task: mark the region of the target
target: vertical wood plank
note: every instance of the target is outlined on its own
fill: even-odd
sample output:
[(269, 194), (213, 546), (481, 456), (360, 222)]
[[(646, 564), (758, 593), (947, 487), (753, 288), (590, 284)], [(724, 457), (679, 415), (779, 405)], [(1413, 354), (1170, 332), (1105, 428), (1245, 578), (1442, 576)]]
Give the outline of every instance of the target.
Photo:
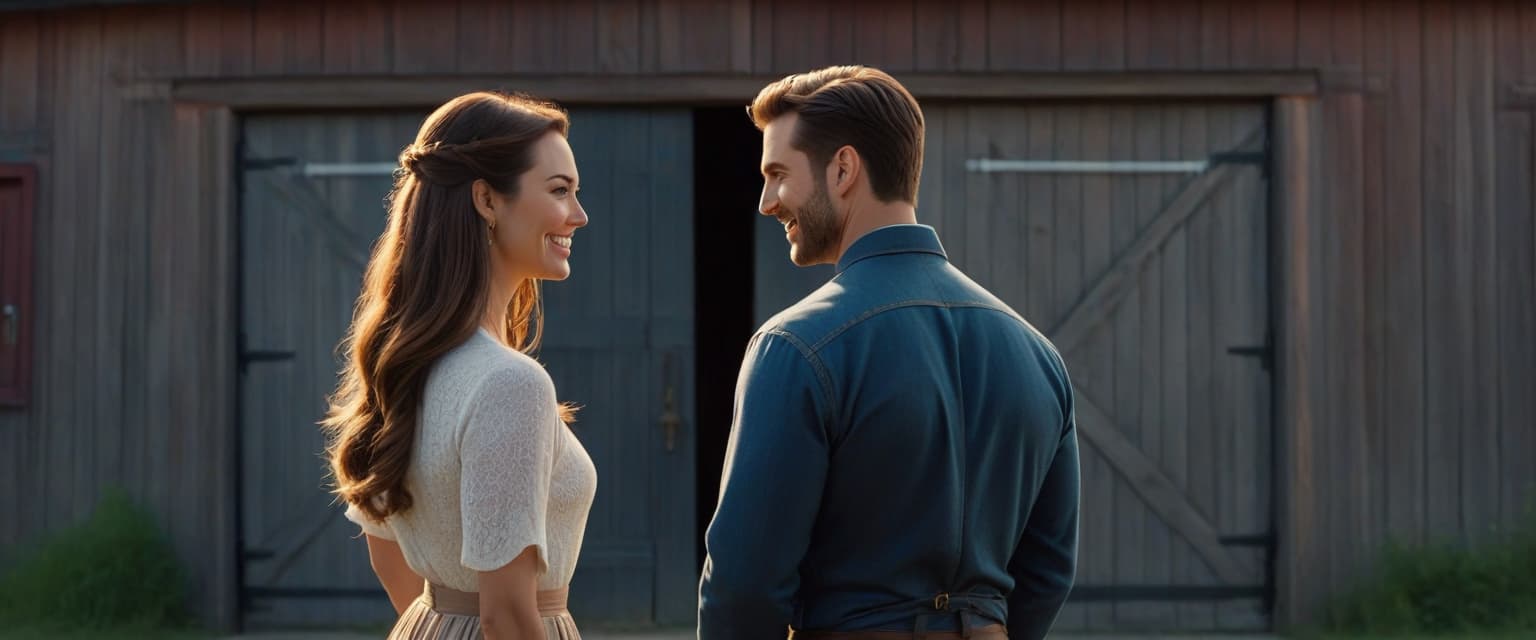
[[(1526, 462), (1536, 450), (1536, 435), (1529, 426), (1536, 420), (1536, 404), (1526, 390), (1536, 363), (1536, 340), (1529, 329), (1536, 325), (1536, 260), (1536, 222), (1532, 213), (1536, 200), (1533, 196), (1533, 156), (1536, 139), (1529, 113), (1501, 113), (1497, 117), (1496, 182), (1498, 319), (1499, 365), (1498, 369), (1501, 489), (1501, 516), (1505, 526), (1517, 524), (1536, 509), (1536, 471)], [(1498, 87), (1523, 78), (1534, 69), (1526, 65), (1521, 50), (1535, 50), (1522, 35), (1521, 8), (1510, 4), (1498, 5), (1496, 42)]]
[[(1095, 451), (1087, 447), (1082, 455), (1084, 548), (1094, 557), (1082, 559), (1086, 570), (1079, 582), (1087, 584), (1115, 584), (1119, 530), (1117, 525), (1122, 516), (1115, 498), (1117, 479), (1112, 467)], [(1113, 197), (1110, 178), (1098, 175), (1082, 178), (1083, 279), (1091, 282), (1107, 270), (1111, 262)], [(1076, 368), (1093, 372), (1087, 381), (1092, 387), (1092, 397), (1103, 406), (1112, 407), (1112, 415), (1119, 415), (1116, 358), (1116, 330), (1122, 314), (1115, 308), (1109, 319), (1090, 341), (1090, 346), (1084, 353), (1084, 364)], [(1082, 124), (1082, 157), (1086, 160), (1111, 160), (1111, 117), (1109, 107), (1099, 106), (1084, 110)], [(1084, 603), (1087, 630), (1108, 631), (1114, 628), (1114, 602)]]
[[(1083, 271), (1084, 258), (1083, 203), (1083, 180), (1082, 176), (1067, 174), (1057, 178), (1054, 185), (1053, 226), (1056, 232), (1053, 245), (1053, 288), (1049, 305), (1049, 323), (1054, 327), (1084, 292), (1085, 278)], [(1083, 115), (1081, 107), (1060, 107), (1055, 113), (1053, 159), (1077, 160), (1082, 158)]]
[[(1048, 175), (1031, 174), (1024, 179), (1027, 205), (1020, 245), (1026, 253), (1026, 284), (1024, 313), (1027, 318), (1052, 318), (1056, 312), (1052, 309), (1055, 259), (1053, 254), (1057, 232), (1053, 210), (1055, 179)], [(1028, 151), (1026, 157), (1034, 159), (1052, 158), (1058, 110), (1050, 107), (1039, 107), (1028, 110)], [(983, 229), (972, 229), (971, 238), (985, 238), (989, 231)]]
[(1290, 69), (1298, 66), (1298, 43), (1303, 33), (1296, 0), (1272, 0), (1256, 4), (1257, 22), (1252, 59), (1255, 67), (1267, 69)]
[(940, 3), (919, 1), (914, 3), (914, 69), (921, 71), (980, 71), (987, 68), (988, 46), (988, 17), (986, 0), (957, 0), (953, 2)]
[(41, 19), (37, 13), (8, 16), (4, 23), (0, 23), (0, 91), (0, 129), (0, 133), (32, 130), (37, 126), (42, 92), (38, 90), (40, 75), (46, 73), (40, 66), (42, 58)]
[(1262, 35), (1266, 30), (1260, 21), (1260, 8), (1274, 6), (1274, 2), (1255, 3), (1241, 2), (1228, 2), (1228, 23), (1225, 29), (1230, 41), (1229, 62), (1231, 70), (1248, 70), (1260, 67)]
[[(653, 326), (663, 323), (677, 328), (674, 335), (684, 342), (652, 341), (673, 354), (675, 368), (666, 384), (677, 384), (679, 406), (692, 408), (693, 314), (695, 295), (693, 287), (676, 284), (693, 282), (691, 218), (694, 206), (689, 195), (679, 204), (677, 193), (692, 194), (692, 164), (691, 117), (687, 111), (679, 109), (650, 114), (653, 137), (651, 166), (656, 187), (653, 208), (659, 218), (651, 226), (652, 237), (649, 246), (660, 248), (652, 253)], [(655, 462), (651, 473), (660, 479), (655, 489), (662, 497), (654, 535), (658, 551), (655, 599), (668, 603), (655, 607), (659, 623), (676, 624), (695, 619), (691, 596), (696, 593), (693, 468), (681, 462), (692, 458), (693, 429), (679, 433), (680, 447), (670, 453), (661, 447), (661, 440), (652, 436), (653, 447), (672, 459)], [(693, 411), (683, 409), (683, 417), (691, 427)], [(661, 415), (659, 403), (649, 415)], [(671, 140), (674, 144), (655, 144), (660, 140)], [(661, 392), (652, 397), (662, 399)]]
[(640, 53), (640, 6), (638, 0), (598, 3), (596, 17), (597, 66), (600, 73), (609, 74), (637, 73), (639, 69)]
[(833, 36), (830, 8), (822, 3), (802, 0), (787, 1), (774, 3), (772, 36), (773, 46), (773, 73), (797, 73), (833, 63), (830, 40)]
[[(1466, 242), (1455, 203), (1457, 166), (1454, 100), (1426, 100), (1424, 119), (1424, 229), (1425, 291), (1427, 471), (1425, 485), (1429, 537), (1439, 539), (1459, 535), (1462, 521), (1459, 465), (1461, 458), (1460, 426), (1464, 417), (1461, 379), (1470, 373), (1458, 368), (1459, 354), (1471, 352), (1469, 321), (1461, 314), (1471, 306), (1466, 285), (1465, 261), (1458, 260), (1457, 247)], [(1436, 0), (1426, 1), (1422, 63), (1425, 96), (1451, 96), (1456, 89), (1453, 5)]]
[(52, 247), (53, 257), (44, 268), (60, 270), (54, 286), (63, 286), (82, 295), (52, 296), (53, 317), (63, 325), (53, 333), (46, 356), (52, 359), (68, 358), (69, 363), (57, 363), (49, 387), (54, 403), (50, 431), (50, 477), (51, 499), (60, 500), (47, 524), (51, 526), (74, 522), (86, 516), (95, 503), (98, 481), (95, 464), (97, 455), (90, 431), (93, 418), (90, 407), (75, 400), (75, 389), (89, 388), (95, 377), (96, 339), (91, 327), (96, 300), (93, 280), (97, 261), (93, 234), (80, 232), (100, 224), (98, 205), (101, 185), (97, 158), (101, 151), (99, 108), (103, 70), (102, 24), (100, 14), (79, 13), (59, 22), (57, 104), (73, 106), (60, 116), (61, 129), (55, 134), (59, 160), (54, 170), (76, 179), (51, 181), (54, 192), (55, 215), (63, 214), (53, 230)]
[(1062, 65), (1061, 14), (1061, 0), (990, 0), (987, 11), (987, 44), (988, 69), (992, 71), (1058, 71)]
[(1276, 100), (1275, 145), (1277, 174), (1282, 182), (1274, 191), (1279, 233), (1279, 255), (1282, 317), (1277, 335), (1277, 428), (1281, 429), (1282, 465), (1277, 480), (1281, 505), (1277, 524), (1279, 555), (1276, 562), (1277, 623), (1285, 628), (1310, 621), (1320, 602), (1318, 586), (1328, 579), (1317, 574), (1325, 563), (1327, 538), (1317, 530), (1325, 524), (1316, 499), (1321, 483), (1318, 455), (1325, 445), (1316, 433), (1315, 406), (1319, 399), (1319, 354), (1324, 352), (1317, 335), (1319, 310), (1314, 299), (1319, 278), (1312, 264), (1316, 233), (1313, 215), (1320, 208), (1319, 169), (1315, 161), (1320, 135), (1316, 101), (1304, 98), (1283, 98)]
[(185, 29), (186, 73), (193, 76), (226, 78), (246, 76), (252, 74), (254, 53), (253, 25), (255, 12), (251, 2), (233, 2), (229, 3), (196, 3), (185, 6)]
[[(1237, 211), (1242, 212), (1233, 228), (1237, 271), (1243, 275), (1239, 282), (1237, 332), (1233, 334), (1243, 344), (1262, 344), (1272, 339), (1276, 321), (1270, 309), (1276, 296), (1270, 265), (1274, 263), (1271, 225), (1269, 173), (1253, 166), (1240, 173), (1234, 186)], [(1274, 531), (1276, 465), (1273, 397), (1275, 386), (1272, 363), (1268, 369), (1252, 358), (1233, 363), (1243, 378), (1235, 398), (1243, 424), (1250, 426), (1236, 431), (1234, 442), (1240, 466), (1236, 475), (1239, 490), (1246, 496), (1238, 514), (1244, 531)], [(1245, 606), (1236, 602), (1219, 605), (1217, 613), (1222, 629), (1253, 631), (1273, 628), (1272, 613), (1261, 601)], [(1233, 112), (1228, 145), (1242, 139), (1260, 127), (1270, 127), (1263, 110), (1246, 106)], [(1265, 550), (1253, 549), (1248, 552), (1256, 566), (1269, 566)], [(1265, 141), (1273, 149), (1273, 140)]]
[(777, 67), (774, 62), (775, 41), (774, 37), (775, 23), (774, 15), (776, 3), (758, 2), (752, 2), (752, 72), (756, 74), (768, 74)]
[(728, 28), (734, 21), (735, 7), (731, 4), (694, 0), (660, 0), (656, 6), (657, 16), (657, 34), (659, 71), (669, 73), (714, 71), (727, 72), (732, 70), (738, 35)]
[[(596, 65), (596, 19), (592, 0), (583, 0), (560, 5), (541, 3), (515, 3), (511, 5), (512, 50), (510, 58), (502, 61), (505, 67), (516, 73), (538, 74), (559, 71), (577, 73), (585, 72)], [(656, 28), (655, 22), (641, 26), (643, 30)], [(658, 71), (658, 66), (644, 67), (649, 71)], [(653, 21), (656, 5), (651, 5)]]
[[(1138, 339), (1141, 347), (1139, 371), (1142, 378), (1140, 389), (1140, 410), (1136, 417), (1140, 424), (1139, 448), (1165, 472), (1163, 443), (1165, 406), (1163, 400), (1163, 361), (1168, 356), (1163, 308), (1168, 303), (1162, 275), (1166, 252), (1148, 261), (1141, 276), (1140, 335)], [(1168, 525), (1155, 515), (1149, 513), (1140, 543), (1144, 580), (1151, 584), (1170, 584), (1172, 576), (1170, 557), (1173, 545)], [(1145, 611), (1150, 617), (1140, 623), (1159, 628), (1173, 628), (1177, 623), (1175, 606), (1170, 603), (1147, 603)]]
[(342, 3), (327, 3), (323, 5), (323, 64), (325, 74), (386, 74), (392, 66), (394, 45), (391, 7), (382, 0)]
[(1388, 399), (1383, 419), (1390, 429), (1386, 490), (1387, 529), (1394, 538), (1412, 544), (1422, 542), (1429, 494), (1426, 482), (1425, 291), (1423, 209), (1425, 192), (1404, 185), (1422, 185), (1425, 165), (1421, 155), (1424, 135), (1422, 107), (1421, 40), (1422, 28), (1419, 10), (1394, 6), (1390, 23), (1392, 51), (1392, 93), (1386, 105), (1387, 131), (1383, 151), (1389, 187), (1384, 193), (1384, 210), (1390, 213), (1391, 223), (1383, 226), (1386, 311), (1384, 376), (1382, 395)]
[[(1189, 354), (1188, 281), (1189, 227), (1174, 232), (1169, 238), (1158, 261), (1161, 273), (1161, 326), (1162, 352), (1160, 360), (1161, 415), (1148, 418), (1160, 420), (1160, 466), (1171, 482), (1185, 493), (1190, 492), (1188, 457), (1188, 438), (1189, 416), (1188, 399)], [(1169, 584), (1188, 584), (1192, 577), (1192, 566), (1202, 564), (1187, 541), (1175, 534), (1171, 536), (1166, 550), (1167, 576)], [(1179, 628), (1187, 628), (1192, 624), (1199, 629), (1198, 620), (1187, 620), (1185, 615), (1195, 613), (1188, 604), (1179, 604), (1173, 607)]]
[(853, 30), (853, 59), (857, 63), (876, 67), (893, 74), (899, 74), (916, 68), (916, 53), (914, 47), (916, 0), (893, 0), (886, 2), (863, 2), (851, 5), (853, 24), (860, 25)]
[(1536, 342), (1530, 330), (1536, 323), (1532, 292), (1536, 271), (1532, 258), (1536, 251), (1533, 247), (1532, 147), (1533, 131), (1530, 114), (1506, 113), (1499, 116), (1498, 155), (1497, 285), (1499, 289), (1498, 332), (1499, 447), (1500, 493), (1502, 500), (1500, 516), (1506, 527), (1526, 522), (1536, 506), (1536, 474), (1529, 463), (1535, 438), (1530, 429), (1536, 409), (1528, 391), (1533, 365), (1536, 361)]
[[(991, 257), (991, 238), (994, 228), (993, 221), (987, 215), (966, 216), (958, 254), (953, 254), (959, 267), (984, 287), (994, 287)], [(972, 106), (966, 132), (966, 157), (993, 157), (999, 152), (993, 145), (993, 135), (1005, 117), (1004, 107), (988, 106)], [(991, 211), (997, 195), (993, 190), (999, 183), (997, 178), (981, 173), (967, 173), (968, 194), (967, 205), (969, 211)]]
[[(1372, 561), (1383, 540), (1387, 520), (1388, 442), (1392, 425), (1386, 421), (1385, 371), (1387, 331), (1386, 308), (1387, 275), (1384, 267), (1387, 217), (1385, 206), (1387, 164), (1384, 154), (1388, 128), (1386, 94), (1377, 93), (1364, 96), (1362, 125), (1363, 281), (1363, 328), (1364, 352), (1363, 367), (1364, 451), (1360, 452), (1365, 466), (1357, 472), (1367, 478), (1364, 504), (1355, 507), (1363, 523), (1362, 537), (1366, 544), (1364, 562)], [(1391, 30), (1386, 28), (1363, 28), (1364, 68), (1371, 73), (1390, 74), (1392, 69)], [(1369, 25), (1391, 25), (1392, 3), (1371, 0), (1362, 8), (1363, 23)]]
[[(955, 246), (963, 247), (964, 233), (967, 217), (964, 213), (988, 201), (970, 185), (974, 175), (965, 169), (964, 159), (969, 157), (968, 136), (972, 114), (971, 107), (949, 106), (944, 109), (944, 136), (942, 157), (946, 159), (939, 170), (944, 173), (943, 216), (944, 234), (942, 238), (952, 261), (956, 261)], [(1022, 217), (1023, 201), (1020, 197), (1016, 217)], [(928, 171), (934, 169), (925, 165)], [(973, 202), (972, 194), (977, 194)]]
[(458, 70), (459, 15), (457, 2), (431, 4), (408, 0), (395, 0), (391, 9), (392, 19), (393, 72), (399, 74), (448, 74)]
[[(1323, 98), (1324, 125), (1328, 134), (1322, 151), (1330, 173), (1327, 186), (1330, 214), (1327, 219), (1322, 267), (1329, 277), (1326, 329), (1328, 346), (1329, 414), (1338, 426), (1329, 430), (1333, 440), (1329, 481), (1334, 490), (1329, 493), (1333, 562), (1332, 588), (1340, 590), (1350, 587), (1367, 559), (1374, 543), (1366, 538), (1371, 476), (1363, 470), (1373, 469), (1368, 453), (1365, 401), (1364, 266), (1362, 255), (1365, 246), (1363, 220), (1363, 97), (1357, 93)], [(1358, 0), (1330, 4), (1327, 17), (1310, 13), (1311, 4), (1304, 4), (1304, 19), (1311, 15), (1330, 24), (1331, 67), (1358, 71), (1363, 63), (1363, 37)]]
[(1157, 70), (1174, 70), (1199, 67), (1201, 47), (1200, 4), (1198, 0), (1176, 0), (1171, 2), (1153, 3), (1128, 2), (1126, 6), (1127, 16), (1127, 33), (1128, 67), (1132, 69)]
[(1329, 472), (1332, 549), (1334, 556), (1332, 586), (1346, 588), (1361, 567), (1370, 543), (1364, 539), (1364, 518), (1368, 518), (1369, 475), (1359, 471), (1370, 468), (1366, 459), (1364, 395), (1364, 337), (1363, 314), (1364, 278), (1361, 251), (1364, 244), (1362, 218), (1362, 100), (1358, 94), (1324, 99), (1324, 125), (1329, 133), (1322, 152), (1332, 174), (1328, 183), (1330, 222), (1325, 236), (1322, 269), (1330, 275), (1326, 298), (1328, 307), (1324, 329), (1328, 346), (1329, 414), (1334, 421), (1332, 467)]
[(488, 73), (505, 72), (511, 68), (516, 38), (512, 4), (486, 0), (461, 0), (458, 11), (458, 69), (464, 73)]
[(1125, 3), (1121, 0), (1078, 0), (1070, 2), (1063, 2), (1061, 6), (1061, 27), (1062, 69), (1066, 71), (1112, 71), (1124, 69), (1125, 63)]
[(314, 75), (322, 73), (325, 68), (324, 35), (324, 14), (310, 5), (289, 0), (279, 0), (272, 2), (263, 2), (260, 10), (253, 12), (253, 73), (260, 75)]
[[(1142, 407), (1143, 386), (1152, 384), (1152, 379), (1143, 376), (1141, 360), (1144, 343), (1141, 338), (1142, 307), (1153, 302), (1137, 288), (1132, 290), (1118, 306), (1114, 324), (1114, 404), (1117, 425), (1131, 442), (1140, 442), (1145, 423)], [(1116, 583), (1142, 584), (1156, 582), (1146, 571), (1144, 546), (1147, 529), (1158, 524), (1147, 506), (1126, 479), (1117, 476), (1114, 483), (1115, 527), (1114, 578)], [(1111, 226), (1112, 255), (1119, 255), (1135, 238), (1141, 201), (1137, 186), (1138, 178), (1118, 177), (1113, 179)], [(1111, 108), (1110, 158), (1114, 160), (1139, 159), (1136, 107), (1115, 106)], [(1154, 620), (1155, 604), (1122, 600), (1113, 604), (1115, 626), (1144, 627)]]
[(1206, 70), (1231, 68), (1233, 34), (1231, 32), (1234, 25), (1232, 3), (1227, 0), (1204, 0), (1199, 10), (1200, 36), (1199, 67)]
[[(95, 262), (85, 276), (94, 294), (95, 313), (80, 330), (95, 341), (94, 365), (82, 388), (94, 390), (88, 422), (100, 482), (125, 486), (124, 444), (135, 424), (124, 410), (125, 382), (133, 376), (124, 359), (127, 343), (133, 339), (123, 333), (126, 311), (124, 289), (131, 284), (123, 278), (138, 251), (128, 251), (126, 221), (132, 209), (142, 205), (129, 195), (138, 185), (127, 180), (126, 173), (140, 171), (132, 165), (132, 150), (145, 141), (133, 139), (138, 133), (124, 114), (126, 98), (122, 89), (113, 83), (102, 88), (99, 104), (80, 106), (97, 111), (99, 119), (100, 136), (94, 171), (99, 177), (98, 200), (88, 207), (97, 217), (82, 234), (89, 243), (84, 252), (95, 254)], [(132, 77), (136, 65), (133, 29), (107, 25), (102, 30), (103, 77)], [(132, 16), (118, 15), (107, 19), (123, 20)], [(75, 293), (89, 295), (89, 287)]]
[[(1019, 215), (1019, 204), (1025, 196), (1020, 175), (1006, 173), (986, 174), (986, 191), (978, 200), (987, 204), (984, 226), (977, 226), (986, 233), (967, 238), (968, 246), (980, 240), (988, 245), (986, 254), (992, 258), (985, 263), (971, 268), (988, 270), (986, 287), (1015, 309), (1023, 307), (1027, 266), (1026, 254), (1020, 250), (1019, 240), (1026, 225), (1027, 215)], [(1003, 157), (1028, 157), (1027, 132), (1024, 127), (1007, 125), (1027, 120), (1027, 109), (1013, 106), (979, 107), (981, 135), (991, 134), (988, 143), (988, 152)], [(1032, 321), (1045, 321), (1043, 317)]]
[[(1212, 252), (1214, 219), (1230, 213), (1221, 204), (1231, 201), (1231, 187), (1218, 191), (1187, 223), (1184, 230), (1178, 233), (1185, 239), (1185, 321), (1182, 326), (1186, 336), (1184, 369), (1178, 375), (1184, 379), (1182, 403), (1185, 411), (1182, 446), (1184, 454), (1180, 472), (1186, 492), (1198, 511), (1222, 533), (1229, 530), (1222, 528), (1215, 495), (1222, 458), (1216, 455), (1217, 430), (1212, 427), (1212, 410), (1215, 399), (1213, 379), (1213, 341), (1221, 339), (1214, 334), (1212, 315), (1214, 304)], [(1208, 136), (1210, 124), (1221, 107), (1186, 106), (1182, 136), (1183, 157), (1208, 156), (1213, 148)], [(1215, 605), (1208, 602), (1191, 602), (1181, 606), (1179, 612), (1180, 627), (1186, 629), (1216, 629)], [(1203, 560), (1190, 548), (1185, 548), (1178, 577), (1180, 584), (1213, 584), (1214, 575)]]
[(1459, 284), (1465, 287), (1470, 305), (1458, 317), (1470, 336), (1469, 349), (1458, 354), (1457, 365), (1462, 392), (1463, 409), (1460, 430), (1462, 443), (1460, 464), (1463, 536), (1474, 542), (1486, 540), (1498, 521), (1500, 480), (1498, 414), (1497, 347), (1498, 280), (1496, 272), (1495, 148), (1493, 121), (1493, 16), (1490, 2), (1459, 3), (1455, 16), (1455, 108), (1457, 165), (1455, 199), (1460, 234), (1454, 247), (1462, 270)]
[(1299, 34), (1290, 44), (1294, 49), (1295, 64), (1300, 68), (1324, 69), (1333, 67), (1333, 7), (1328, 3), (1318, 0), (1298, 0), (1295, 20)]

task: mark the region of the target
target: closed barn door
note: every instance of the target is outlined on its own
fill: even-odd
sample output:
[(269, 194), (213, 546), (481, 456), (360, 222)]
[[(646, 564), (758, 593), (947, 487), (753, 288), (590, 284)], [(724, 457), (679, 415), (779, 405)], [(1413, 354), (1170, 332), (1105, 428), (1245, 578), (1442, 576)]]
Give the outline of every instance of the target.
[[(572, 592), (571, 610), (585, 623), (679, 623), (691, 620), (695, 580), (693, 451), (691, 119), (686, 111), (574, 110), (571, 136), (591, 224), (576, 233), (572, 279), (544, 284), (547, 323), (541, 357), (563, 398), (583, 406), (573, 427), (598, 466), (599, 486)], [(277, 115), (247, 118), (243, 129), (241, 219), (241, 530), (245, 620), (250, 627), (388, 625), (393, 613), (369, 567), (365, 546), (325, 489), (322, 437), (316, 426), (341, 364), (334, 349), (346, 331), (372, 243), (385, 226), (385, 204), (397, 152), (412, 140), (424, 114)]]
[(1074, 381), (1082, 460), (1081, 551), (1077, 587), (1056, 628), (1103, 630), (1158, 629), (1206, 630), (1266, 628), (1271, 499), (1270, 376), (1266, 364), (1268, 325), (1268, 261), (1265, 113), (1260, 104), (1063, 104), (930, 107), (919, 218), (937, 227), (955, 263), (1046, 333), (1062, 351)]
[[(963, 105), (938, 103), (925, 106), (927, 133), (918, 220), (936, 227), (954, 264), (1013, 306), (1059, 345), (1075, 383), (1082, 455), (1081, 551), (1077, 587), (1056, 628), (1060, 630), (1246, 630), (1267, 628), (1271, 515), (1270, 374), (1268, 370), (1268, 259), (1265, 115), (1261, 104), (1117, 104)], [(780, 247), (758, 263), (759, 320), (806, 294), (832, 274), (826, 267), (796, 271), (784, 255), (782, 232), (770, 219), (757, 230), (759, 247)]]

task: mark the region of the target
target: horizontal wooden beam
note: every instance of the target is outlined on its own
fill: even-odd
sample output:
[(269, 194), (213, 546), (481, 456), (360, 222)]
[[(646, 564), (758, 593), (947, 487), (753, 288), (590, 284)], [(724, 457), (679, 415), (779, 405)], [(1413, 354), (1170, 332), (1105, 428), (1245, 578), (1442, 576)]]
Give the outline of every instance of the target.
[[(147, 81), (128, 87), (150, 95), (169, 82), (171, 96), (177, 101), (218, 104), (241, 110), (377, 107), (429, 107), (474, 90), (519, 91), (569, 104), (747, 104), (762, 87), (782, 76), (685, 74), (681, 75), (552, 76), (542, 75), (518, 76), (341, 77), (192, 79)], [(1268, 97), (1284, 95), (1314, 95), (1320, 90), (1317, 74), (1309, 72), (1250, 73), (1111, 73), (895, 74), (918, 98), (932, 100), (999, 100), (1049, 98), (1236, 97)]]

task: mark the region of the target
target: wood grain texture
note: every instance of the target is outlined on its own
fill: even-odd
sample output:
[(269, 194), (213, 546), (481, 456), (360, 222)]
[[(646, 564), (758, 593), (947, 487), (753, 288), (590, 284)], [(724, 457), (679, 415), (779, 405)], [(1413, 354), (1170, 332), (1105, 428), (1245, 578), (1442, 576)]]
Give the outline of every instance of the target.
[[(1532, 405), (1523, 390), (1532, 373), (1533, 247), (1530, 102), (1517, 100), (1536, 67), (1536, 9), (1505, 2), (1262, 1), (904, 2), (888, 13), (874, 3), (646, 0), (505, 3), (465, 0), (428, 9), (396, 0), (333, 3), (247, 2), (7, 12), (0, 28), (0, 160), (38, 164), (35, 403), (0, 415), (0, 459), (10, 470), (0, 507), (39, 495), (0, 535), (5, 544), (67, 524), (88, 510), (105, 484), (123, 484), (184, 531), (199, 522), (184, 510), (217, 511), (210, 498), (165, 481), (168, 463), (202, 459), (218, 431), (193, 435), (198, 420), (218, 420), (217, 400), (202, 405), (177, 395), (185, 382), (221, 366), (175, 351), (187, 335), (205, 346), (234, 335), (233, 325), (207, 330), (176, 315), (213, 313), (188, 301), (217, 289), (223, 252), (176, 244), (219, 236), (218, 218), (178, 200), (218, 171), (183, 167), (181, 156), (202, 157), (219, 136), (186, 133), (221, 118), (189, 106), (227, 104), (240, 111), (429, 108), (458, 93), (485, 88), (522, 89), (574, 103), (743, 104), (777, 76), (833, 63), (868, 62), (888, 67), (930, 106), (957, 106), (935, 120), (992, 141), (1009, 139), (966, 118), (983, 101), (1020, 109), (1019, 99), (1140, 99), (1109, 108), (1109, 148), (1149, 157), (1191, 140), (1189, 121), (1143, 115), (1145, 103), (1238, 96), (1324, 95), (1299, 147), (1309, 156), (1285, 160), (1282, 167), (1313, 172), (1300, 184), (1275, 172), (1278, 285), (1275, 324), (1282, 346), (1274, 385), (1280, 458), (1281, 574), (1306, 566), (1345, 566), (1331, 585), (1362, 569), (1381, 540), (1474, 539), (1523, 513), (1533, 478)], [(1151, 222), (1165, 179), (1015, 181), (1016, 205), (986, 200), (987, 221), (970, 221), (969, 174), (941, 162), (938, 222), (961, 256), (1032, 312), (1065, 314), (1073, 282), (1091, 283), (1137, 238), (1138, 224), (1118, 225), (1124, 206), (1141, 226)], [(1114, 365), (1113, 385), (1100, 400), (1122, 430), (1142, 412), (1179, 414), (1164, 386), (1145, 388), (1124, 370), (1140, 371), (1144, 339), (1169, 329), (1167, 268), (1158, 261), (1157, 300), (1137, 286), (1112, 306), (1083, 353)], [(1116, 487), (1115, 580), (1161, 579), (1121, 549), (1163, 525)], [(1330, 588), (1292, 576), (1282, 583), (1281, 620), (1302, 620)], [(1202, 443), (1155, 427), (1157, 459), (1184, 440), (1186, 480), (1194, 481)], [(1202, 254), (1194, 235), (1185, 238), (1186, 282), (1196, 282)], [(1185, 388), (1190, 428), (1223, 408), (1199, 406)], [(999, 231), (1034, 249), (1008, 258)], [(1079, 114), (1040, 116), (1052, 133)], [(1244, 178), (1240, 192), (1256, 198), (1264, 183)], [(1030, 198), (1049, 192), (1049, 222)], [(183, 535), (189, 559), (211, 553)], [(1106, 239), (1096, 206), (1114, 211)], [(1018, 144), (1035, 142), (1027, 117)], [(1186, 291), (1190, 315), (1203, 291)], [(1081, 111), (1083, 135), (1098, 127)]]

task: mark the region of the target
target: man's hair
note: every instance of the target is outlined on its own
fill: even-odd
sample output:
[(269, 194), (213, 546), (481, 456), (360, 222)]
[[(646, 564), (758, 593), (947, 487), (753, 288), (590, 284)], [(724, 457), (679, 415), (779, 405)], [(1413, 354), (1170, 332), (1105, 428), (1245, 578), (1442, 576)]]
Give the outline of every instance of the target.
[(917, 101), (899, 82), (883, 71), (865, 66), (833, 66), (786, 77), (764, 87), (747, 110), (760, 131), (775, 119), (792, 112), (798, 114), (799, 122), (791, 140), (791, 147), (806, 153), (817, 170), (823, 169), (842, 146), (852, 146), (863, 160), (875, 196), (883, 202), (902, 201), (916, 205), (923, 156), (924, 119)]

